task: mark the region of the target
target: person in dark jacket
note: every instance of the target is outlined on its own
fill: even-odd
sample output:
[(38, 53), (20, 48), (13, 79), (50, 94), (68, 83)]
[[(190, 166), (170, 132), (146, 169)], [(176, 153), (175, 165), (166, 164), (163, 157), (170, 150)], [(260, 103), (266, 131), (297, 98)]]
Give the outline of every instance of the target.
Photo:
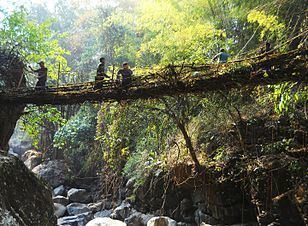
[(127, 62), (124, 62), (122, 65), (123, 68), (119, 70), (117, 74), (117, 79), (119, 80), (121, 76), (122, 78), (122, 85), (125, 89), (126, 88), (132, 83), (132, 74), (133, 74), (132, 70), (129, 69), (129, 66)]
[(98, 65), (97, 72), (95, 78), (95, 89), (98, 89), (103, 87), (103, 82), (105, 78), (111, 78), (106, 74), (105, 67), (105, 58), (103, 57), (101, 58), (100, 59), (100, 64)]
[(269, 53), (272, 49), (271, 48), (271, 44), (268, 42), (266, 42), (264, 46), (261, 48), (260, 53), (261, 54)]
[[(260, 54), (264, 54), (265, 59), (269, 59), (269, 54), (272, 50), (271, 45), (268, 41), (266, 41), (265, 46), (262, 48), (261, 49)], [(268, 74), (270, 71), (271, 67), (268, 65), (266, 65), (262, 67), (264, 71), (265, 70)]]
[(35, 90), (42, 90), (46, 89), (46, 85), (48, 69), (45, 66), (44, 62), (42, 61), (41, 61), (37, 64), (39, 64), (40, 68), (36, 70), (34, 70), (30, 65), (30, 69), (34, 72), (38, 74), (37, 75), (38, 80), (35, 87)]

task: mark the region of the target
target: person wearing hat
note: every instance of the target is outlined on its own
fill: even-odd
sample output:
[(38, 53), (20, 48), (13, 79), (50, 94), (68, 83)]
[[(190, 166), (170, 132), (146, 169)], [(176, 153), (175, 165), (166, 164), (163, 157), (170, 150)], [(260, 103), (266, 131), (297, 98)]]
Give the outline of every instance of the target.
[(127, 62), (124, 62), (122, 65), (122, 69), (119, 70), (117, 74), (117, 77), (119, 80), (121, 75), (122, 79), (122, 85), (125, 89), (126, 88), (131, 84), (132, 80), (132, 74), (133, 74), (132, 70), (129, 69), (129, 66)]
[(36, 90), (42, 90), (46, 88), (47, 74), (48, 70), (45, 66), (43, 61), (41, 61), (37, 64), (39, 64), (40, 68), (36, 70), (35, 70), (30, 66), (29, 66), (32, 71), (38, 74), (37, 75), (38, 80), (35, 87)]
[(110, 78), (105, 72), (105, 59), (106, 58), (102, 57), (100, 59), (100, 64), (98, 65), (97, 72), (95, 78), (95, 88), (102, 88), (103, 84), (103, 80), (106, 78)]
[(229, 54), (225, 52), (225, 49), (221, 49), (219, 53), (218, 54), (214, 56), (213, 61), (217, 60), (218, 58), (218, 62), (221, 63), (225, 63), (229, 60), (227, 59), (231, 56)]

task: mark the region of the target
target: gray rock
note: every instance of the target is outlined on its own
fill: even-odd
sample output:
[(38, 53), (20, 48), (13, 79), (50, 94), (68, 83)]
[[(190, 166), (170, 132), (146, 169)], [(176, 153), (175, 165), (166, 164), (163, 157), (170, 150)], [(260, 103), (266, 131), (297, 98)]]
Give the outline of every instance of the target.
[(72, 216), (72, 215), (76, 215), (88, 212), (90, 212), (90, 210), (87, 206), (86, 204), (78, 203), (72, 203), (70, 204), (66, 207), (67, 209), (68, 214)]
[(131, 210), (131, 206), (128, 202), (124, 201), (123, 201), (120, 206), (119, 206), (115, 209), (114, 210), (112, 214), (111, 213), (111, 218), (119, 220), (123, 220), (128, 217), (131, 213), (132, 212)]
[[(0, 155), (0, 218), (0, 222), (4, 219), (9, 220), (14, 218), (18, 222), (23, 222), (23, 225), (35, 225), (54, 226), (56, 223), (56, 216), (54, 216), (54, 207), (51, 196), (51, 191), (47, 185), (41, 180), (36, 177), (24, 164), (21, 160), (15, 157), (5, 157)], [(9, 212), (9, 215), (5, 214)]]
[(85, 225), (88, 226), (125, 226), (127, 225), (123, 222), (122, 221), (116, 220), (109, 218), (97, 218), (93, 220), (92, 220)]
[(152, 218), (147, 222), (147, 226), (176, 226), (177, 224), (177, 222), (172, 219), (168, 217), (162, 216), (158, 216), (160, 217), (154, 217)]
[(53, 197), (53, 202), (56, 203), (61, 204), (65, 206), (66, 206), (70, 203), (69, 202), (68, 198), (67, 198), (63, 196), (55, 196), (57, 197)]
[(213, 225), (218, 224), (218, 221), (214, 218), (204, 213), (200, 210), (199, 209), (195, 211), (195, 223), (196, 221), (197, 225), (200, 225), (202, 222), (205, 223)]
[(15, 218), (10, 212), (11, 211), (5, 210), (4, 210), (0, 208), (0, 225), (3, 226), (12, 226), (12, 225), (16, 226), (20, 226), (20, 225), (16, 219)]
[(136, 211), (127, 218), (123, 221), (128, 225), (126, 226), (142, 226), (147, 225), (147, 223), (150, 219), (154, 217), (154, 215), (146, 215), (142, 213)]
[(89, 193), (84, 189), (80, 189), (72, 188), (67, 193), (68, 197), (71, 202), (85, 203), (89, 203), (91, 201), (91, 197)]
[(9, 141), (9, 152), (17, 154), (18, 156), (22, 156), (26, 151), (31, 149), (33, 148), (32, 143), (32, 141), (28, 134), (23, 130), (22, 129), (20, 123), (17, 122), (14, 132)]
[[(193, 225), (189, 223), (179, 222), (178, 221), (177, 226), (193, 226)], [(195, 224), (194, 223), (194, 225), (195, 225)]]
[(63, 205), (58, 203), (54, 203), (55, 214), (57, 218), (63, 217), (64, 216), (66, 211), (66, 207)]
[(110, 217), (112, 213), (112, 210), (105, 210), (97, 212), (94, 214), (94, 218), (99, 218)]
[(65, 226), (83, 226), (87, 224), (87, 223), (93, 219), (93, 214), (91, 212), (88, 212), (80, 214), (73, 216), (69, 216), (61, 218), (58, 219), (58, 225)]
[(110, 200), (106, 199), (105, 199), (101, 202), (103, 202), (102, 209), (104, 209), (108, 210), (112, 208), (113, 206), (112, 202)]
[(182, 222), (178, 222), (177, 225), (178, 226), (196, 226), (196, 224), (186, 223)]
[(53, 188), (54, 188), (62, 184), (66, 181), (69, 176), (70, 171), (67, 165), (64, 161), (60, 160), (51, 160), (53, 161), (45, 162), (39, 165), (31, 170), (41, 178), (45, 179), (51, 186)]
[(39, 152), (35, 150), (27, 150), (22, 156), (22, 160), (27, 167), (28, 169), (32, 170), (32, 169), (40, 164), (41, 164), (42, 160), (42, 153)]
[(57, 187), (53, 190), (54, 196), (66, 196), (67, 194), (67, 192), (64, 186), (62, 185), (61, 185)]
[[(240, 224), (242, 223), (238, 224), (229, 225), (232, 226), (256, 226), (260, 225), (256, 222), (252, 222), (248, 223)], [(272, 226), (272, 224), (267, 225), (270, 226)], [(279, 223), (276, 225), (281, 225)]]
[(88, 207), (91, 211), (95, 213), (96, 212), (98, 212), (102, 210), (103, 208), (102, 209), (103, 203), (102, 201), (99, 202), (94, 203), (90, 203), (89, 202)]

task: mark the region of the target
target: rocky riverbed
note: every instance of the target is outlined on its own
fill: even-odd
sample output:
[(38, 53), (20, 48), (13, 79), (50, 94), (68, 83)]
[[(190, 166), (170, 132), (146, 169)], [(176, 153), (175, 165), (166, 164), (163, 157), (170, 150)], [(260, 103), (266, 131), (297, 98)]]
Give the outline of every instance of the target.
[[(226, 225), (247, 226), (259, 225), (255, 206), (248, 193), (244, 193), (240, 183), (229, 181), (217, 183), (211, 183), (213, 176), (206, 173), (193, 177), (188, 177), (192, 172), (192, 167), (184, 164), (174, 168), (172, 174), (174, 179), (165, 181), (166, 175), (162, 170), (153, 172), (144, 185), (134, 191), (134, 179), (128, 180), (118, 191), (119, 195), (117, 199), (113, 197), (103, 197), (100, 193), (100, 187), (98, 178), (90, 178), (72, 179), (70, 168), (63, 160), (43, 160), (41, 153), (29, 149), (21, 158), (24, 163), (17, 157), (0, 156), (0, 198), (1, 202), (0, 215), (0, 225), (45, 226), (51, 225), (66, 226), (97, 226), (101, 225), (154, 226), (222, 226)], [(287, 193), (276, 197), (273, 202), (273, 211), (276, 215), (276, 221), (286, 223), (281, 225), (304, 225), (296, 206), (298, 202), (292, 198), (292, 194)], [(280, 156), (271, 160), (266, 158), (264, 163), (271, 161), (278, 165), (288, 161)], [(277, 225), (265, 223), (262, 225)], [(210, 182), (204, 185), (204, 181)], [(265, 214), (264, 219), (269, 218)], [(277, 186), (282, 186), (280, 182)]]

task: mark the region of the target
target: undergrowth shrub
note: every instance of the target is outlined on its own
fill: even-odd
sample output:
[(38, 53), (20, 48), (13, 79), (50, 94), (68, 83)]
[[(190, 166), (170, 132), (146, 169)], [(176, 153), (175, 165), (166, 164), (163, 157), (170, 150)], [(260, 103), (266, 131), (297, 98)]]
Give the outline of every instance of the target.
[(77, 114), (70, 119), (62, 128), (57, 131), (54, 137), (54, 147), (59, 149), (63, 151), (66, 159), (70, 162), (72, 167), (75, 172), (78, 172), (82, 169), (86, 170), (85, 162), (90, 154), (94, 149), (95, 131), (96, 133), (97, 113), (98, 109), (94, 106), (89, 104), (84, 104), (80, 109)]

